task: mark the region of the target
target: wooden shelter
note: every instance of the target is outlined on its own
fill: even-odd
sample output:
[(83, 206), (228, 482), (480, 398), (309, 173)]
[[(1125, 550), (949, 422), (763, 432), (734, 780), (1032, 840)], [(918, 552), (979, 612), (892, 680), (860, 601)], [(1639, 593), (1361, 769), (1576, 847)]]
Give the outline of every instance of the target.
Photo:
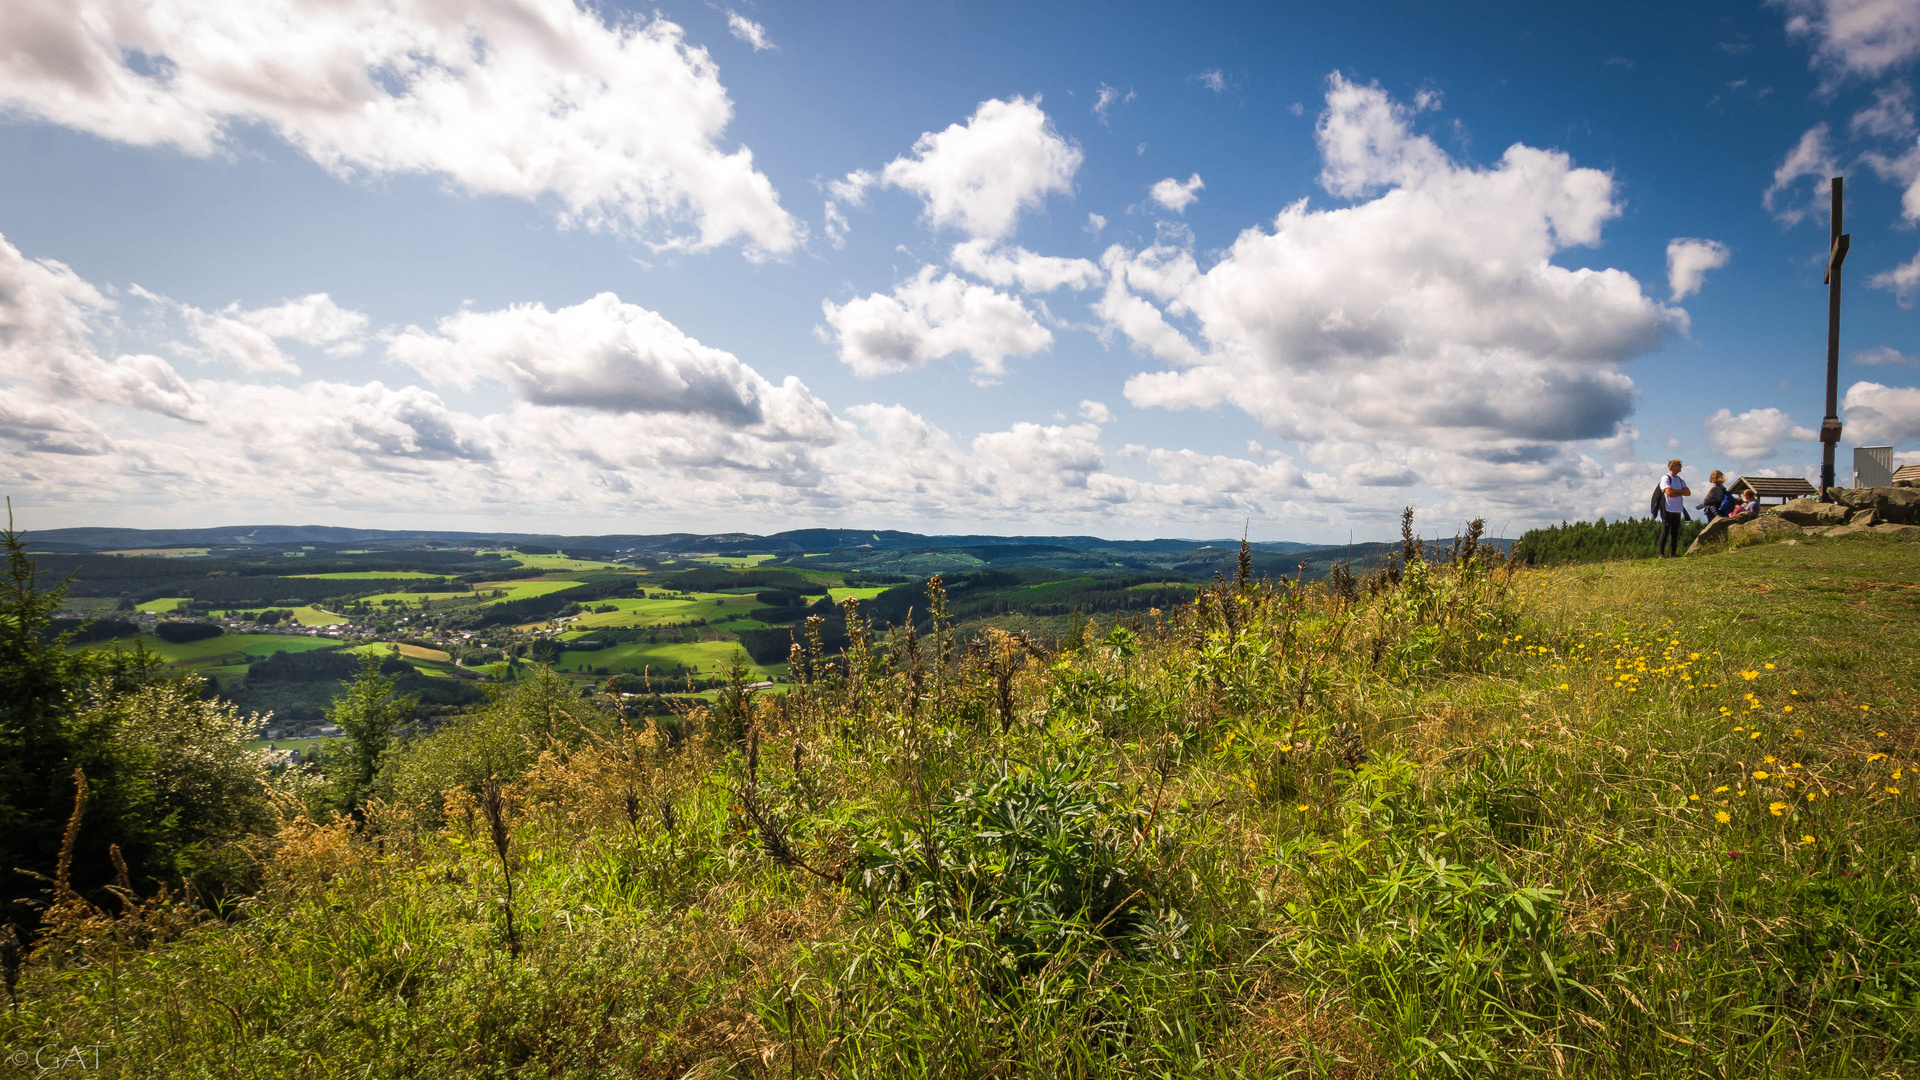
[(1903, 465), (1892, 473), (1892, 483), (1896, 485), (1905, 484), (1920, 486), (1920, 464)]
[(1783, 502), (1796, 498), (1817, 496), (1818, 492), (1810, 482), (1800, 477), (1742, 477), (1736, 480), (1728, 488), (1736, 496), (1751, 490), (1762, 503), (1773, 498)]

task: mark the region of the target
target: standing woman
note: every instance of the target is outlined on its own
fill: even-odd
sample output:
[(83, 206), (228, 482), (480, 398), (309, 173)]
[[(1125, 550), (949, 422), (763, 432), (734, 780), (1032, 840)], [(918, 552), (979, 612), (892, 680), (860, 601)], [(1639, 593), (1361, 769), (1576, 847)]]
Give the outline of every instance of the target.
[(1709, 478), (1712, 485), (1699, 507), (1703, 510), (1704, 519), (1709, 522), (1718, 516), (1720, 508), (1727, 496), (1724, 473), (1719, 470), (1713, 470)]
[(1663, 557), (1681, 555), (1679, 548), (1682, 521), (1685, 511), (1684, 499), (1691, 494), (1686, 482), (1681, 476), (1682, 460), (1673, 458), (1668, 464), (1668, 474), (1662, 481), (1664, 503), (1659, 540), (1659, 555)]

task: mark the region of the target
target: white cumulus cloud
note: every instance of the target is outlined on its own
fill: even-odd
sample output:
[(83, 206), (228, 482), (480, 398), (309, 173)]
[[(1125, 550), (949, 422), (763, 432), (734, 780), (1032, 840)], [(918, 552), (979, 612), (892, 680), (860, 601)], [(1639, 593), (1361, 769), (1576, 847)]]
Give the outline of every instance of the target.
[(1233, 404), (1281, 437), (1377, 459), (1423, 446), (1425, 456), (1381, 474), (1402, 478), (1452, 469), (1468, 480), (1516, 468), (1583, 469), (1559, 444), (1613, 436), (1631, 412), (1638, 392), (1618, 366), (1658, 346), (1686, 323), (1684, 313), (1651, 300), (1625, 271), (1559, 267), (1554, 255), (1599, 242), (1602, 225), (1620, 212), (1609, 175), (1575, 166), (1566, 154), (1515, 144), (1489, 168), (1460, 164), (1409, 127), (1413, 114), (1376, 86), (1354, 84), (1336, 73), (1328, 79), (1327, 108), (1317, 127), (1327, 190), (1359, 202), (1342, 208), (1315, 211), (1304, 199), (1282, 210), (1270, 229), (1247, 229), (1217, 263), (1203, 271), (1187, 246), (1163, 241), (1137, 253), (1115, 246), (1103, 257), (1109, 287), (1095, 309), (1107, 326), (1171, 367), (1130, 378), (1125, 391), (1134, 405), (1178, 408)]
[(974, 360), (976, 380), (993, 381), (1004, 375), (1006, 357), (1029, 356), (1052, 345), (1053, 336), (1018, 299), (982, 285), (972, 284), (950, 274), (936, 276), (935, 267), (926, 267), (889, 294), (874, 294), (839, 305), (823, 300), (823, 314), (839, 343), (839, 357), (859, 374), (870, 376), (921, 367), (945, 356), (964, 352)]
[(1703, 420), (1703, 429), (1709, 445), (1716, 453), (1744, 462), (1753, 462), (1773, 457), (1785, 441), (1806, 442), (1818, 439), (1818, 431), (1793, 424), (1789, 415), (1775, 407), (1749, 410), (1737, 415), (1723, 407)]
[(1806, 131), (1775, 170), (1772, 182), (1763, 194), (1763, 205), (1780, 220), (1789, 224), (1797, 224), (1809, 216), (1820, 213), (1827, 205), (1824, 200), (1829, 190), (1829, 179), (1837, 174), (1838, 166), (1829, 143), (1830, 127), (1823, 122)]
[(425, 0), (147, 0), (13, 0), (0, 42), (0, 108), (117, 141), (205, 156), (235, 151), (239, 131), (254, 124), (269, 130), (338, 176), (410, 174), (440, 175), (468, 191), (552, 202), (563, 224), (636, 234), (664, 247), (703, 249), (740, 240), (754, 257), (786, 254), (800, 243), (801, 231), (745, 147), (726, 152), (718, 143), (732, 117), (732, 104), (706, 51), (685, 44), (680, 27), (664, 19), (612, 19), (570, 0), (507, 0), (470, 6)]
[(1841, 412), (1849, 441), (1865, 444), (1889, 444), (1920, 437), (1920, 387), (1898, 387), (1863, 381), (1850, 386), (1845, 396)]
[(362, 351), (369, 324), (368, 316), (360, 312), (342, 308), (325, 292), (311, 294), (270, 307), (242, 311), (234, 304), (222, 312), (274, 338), (297, 341), (324, 349), (335, 356), (355, 355)]
[(1877, 76), (1920, 54), (1920, 7), (1909, 0), (1774, 0), (1787, 10), (1787, 29), (1790, 36), (1808, 38), (1813, 42), (1815, 63), (1850, 75)]
[(1039, 255), (1022, 247), (1002, 249), (987, 240), (971, 240), (955, 245), (950, 256), (951, 264), (971, 275), (1000, 286), (1018, 285), (1028, 292), (1049, 292), (1064, 286), (1077, 291), (1090, 288), (1099, 283), (1102, 273), (1097, 265), (1086, 259)]
[(1186, 207), (1198, 199), (1198, 192), (1206, 186), (1197, 172), (1184, 182), (1171, 178), (1164, 178), (1151, 186), (1150, 195), (1153, 200), (1166, 209), (1176, 213), (1183, 213)]
[(1675, 238), (1667, 244), (1666, 254), (1671, 300), (1676, 302), (1698, 292), (1702, 286), (1707, 272), (1725, 266), (1730, 259), (1731, 251), (1724, 243), (1712, 240), (1687, 238)]
[[(1047, 195), (1068, 193), (1084, 155), (1077, 146), (1060, 136), (1040, 107), (1039, 98), (1017, 97), (984, 101), (965, 125), (955, 123), (942, 131), (922, 134), (911, 151), (887, 164), (878, 175), (879, 182), (912, 192), (921, 198), (929, 224), (936, 228), (957, 228), (979, 239), (1002, 239), (1012, 232), (1022, 210), (1041, 208)], [(854, 179), (870, 175), (857, 173), (847, 178), (856, 196), (872, 181)]]
[(829, 442), (835, 435), (830, 411), (793, 376), (777, 387), (729, 352), (700, 344), (657, 313), (603, 293), (576, 305), (551, 311), (540, 303), (518, 304), (490, 312), (463, 311), (439, 320), (432, 332), (413, 325), (387, 336), (386, 353), (438, 383), (467, 387), (482, 379), (505, 384), (529, 404), (632, 414), (692, 414), (773, 437)]
[(1868, 280), (1869, 287), (1893, 292), (1900, 306), (1910, 308), (1920, 296), (1920, 253), (1915, 258), (1886, 271), (1871, 276)]
[(756, 52), (771, 49), (775, 47), (768, 37), (763, 25), (729, 9), (727, 15), (729, 31), (737, 39), (747, 44)]
[(1908, 355), (1888, 346), (1881, 346), (1875, 348), (1856, 352), (1849, 357), (1852, 362), (1871, 366), (1888, 365), (1907, 365), (1920, 363), (1920, 357)]

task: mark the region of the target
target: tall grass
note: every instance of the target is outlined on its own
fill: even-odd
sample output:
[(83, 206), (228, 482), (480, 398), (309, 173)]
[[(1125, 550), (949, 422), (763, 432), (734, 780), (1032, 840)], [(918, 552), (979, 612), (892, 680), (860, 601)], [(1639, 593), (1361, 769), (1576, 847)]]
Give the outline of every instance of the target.
[[(1237, 579), (1068, 648), (949, 627), (937, 580), (927, 597), (932, 629), (879, 632), (850, 611), (851, 648), (830, 657), (802, 627), (791, 694), (757, 697), (736, 686), (716, 708), (663, 725), (603, 721), (529, 746), (523, 773), (419, 802), (371, 803), (362, 822), (284, 810), (253, 898), (153, 944), (68, 925), (35, 943), (0, 1035), (4, 1047), (96, 1044), (116, 1075), (446, 1076), (1901, 1076), (1920, 1058), (1920, 864), (1911, 780), (1915, 729), (1913, 668), (1870, 659), (1914, 655), (1920, 560), (1910, 548), (1864, 541), (1718, 556), (1709, 590), (1675, 563), (1521, 572), (1467, 543), (1433, 564), (1408, 532), (1406, 551), (1372, 577), (1311, 586)], [(1741, 598), (1769, 587), (1764, 612)]]

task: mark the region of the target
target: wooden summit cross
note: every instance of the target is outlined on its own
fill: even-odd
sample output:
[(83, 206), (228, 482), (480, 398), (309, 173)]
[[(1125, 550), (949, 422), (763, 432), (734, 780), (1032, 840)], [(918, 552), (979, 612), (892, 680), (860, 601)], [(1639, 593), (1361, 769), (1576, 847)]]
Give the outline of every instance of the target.
[(1833, 177), (1831, 184), (1831, 227), (1829, 256), (1825, 281), (1829, 287), (1829, 310), (1826, 379), (1825, 414), (1820, 431), (1823, 453), (1819, 496), (1823, 501), (1831, 501), (1830, 489), (1835, 485), (1835, 456), (1842, 429), (1837, 413), (1837, 396), (1841, 287), (1841, 268), (1850, 247), (1850, 236), (1842, 232), (1843, 220), (1843, 177)]

